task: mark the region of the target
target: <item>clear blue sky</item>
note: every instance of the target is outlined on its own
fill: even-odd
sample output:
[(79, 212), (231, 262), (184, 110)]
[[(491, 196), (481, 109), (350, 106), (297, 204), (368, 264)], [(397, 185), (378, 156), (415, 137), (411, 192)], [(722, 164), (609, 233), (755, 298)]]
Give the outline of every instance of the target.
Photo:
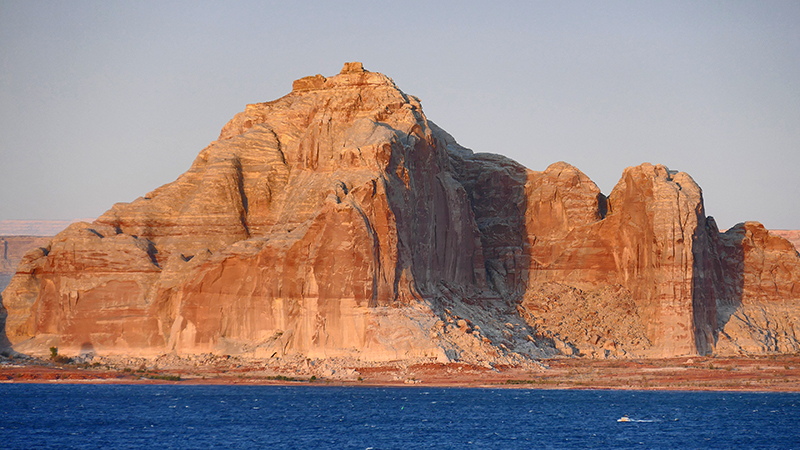
[(248, 103), (273, 100), (291, 91), (292, 80), (312, 74), (336, 75), (345, 61), (362, 61), (367, 69), (388, 74), (405, 92), (421, 97), (426, 115), (475, 152), (502, 153), (537, 171), (560, 159), (581, 168), (608, 195), (626, 167), (650, 161), (689, 173), (704, 190), (706, 209), (724, 228), (745, 220), (759, 220), (770, 228), (800, 229), (800, 1), (670, 1), (378, 2), (318, 2), (0, 1), (0, 191), (0, 219), (67, 219), (98, 216), (116, 202), (129, 201), (174, 179), (188, 168), (199, 151), (216, 138), (222, 126)]

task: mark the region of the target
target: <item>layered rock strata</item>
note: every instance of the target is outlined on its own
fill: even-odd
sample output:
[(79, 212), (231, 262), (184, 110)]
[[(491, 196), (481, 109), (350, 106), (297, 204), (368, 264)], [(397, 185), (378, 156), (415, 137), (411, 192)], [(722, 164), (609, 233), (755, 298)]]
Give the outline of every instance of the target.
[(2, 299), (9, 316), (4, 330), (17, 351), (40, 352), (52, 345), (67, 353), (90, 352), (131, 354), (192, 353), (243, 354), (266, 358), (302, 355), (311, 358), (353, 358), (371, 361), (412, 359), (507, 364), (558, 354), (611, 357), (794, 351), (800, 280), (800, 258), (788, 242), (749, 222), (720, 235), (712, 219), (705, 216), (701, 188), (686, 174), (648, 163), (627, 169), (608, 197), (581, 171), (561, 162), (536, 173), (503, 156), (470, 152), (424, 116), (419, 99), (401, 92), (389, 77), (364, 70), (360, 63), (347, 63), (339, 75), (307, 77), (294, 82), (292, 93), (275, 101), (250, 105), (224, 126), (218, 140), (200, 152), (188, 173), (132, 202), (118, 204), (92, 223), (73, 224), (47, 244), (25, 255)]
[[(353, 355), (368, 359), (398, 359), (410, 357), (446, 357), (437, 336), (450, 334), (430, 305), (444, 280), (471, 298), (497, 297), (485, 287), (483, 255), (466, 193), (448, 170), (448, 154), (422, 113), (419, 100), (400, 91), (389, 78), (352, 63), (336, 77), (309, 77), (296, 81), (292, 93), (277, 101), (252, 105), (225, 125), (218, 140), (202, 151), (187, 174), (129, 204), (118, 204), (93, 223), (72, 225), (41, 252), (28, 255), (6, 293), (4, 303), (11, 313), (5, 329), (12, 342), (58, 343), (64, 348), (87, 348), (108, 352), (205, 352), (248, 352), (269, 356), (298, 352), (314, 356)], [(466, 345), (481, 347), (484, 341), (473, 336)]]

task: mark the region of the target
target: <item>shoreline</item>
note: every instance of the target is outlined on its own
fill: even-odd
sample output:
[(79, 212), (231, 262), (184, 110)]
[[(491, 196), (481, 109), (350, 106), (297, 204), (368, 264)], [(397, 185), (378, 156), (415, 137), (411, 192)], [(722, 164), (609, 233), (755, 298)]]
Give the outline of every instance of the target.
[(438, 364), (431, 363), (350, 368), (345, 377), (315, 375), (277, 369), (243, 365), (237, 360), (229, 365), (212, 364), (186, 368), (141, 369), (98, 367), (74, 364), (59, 364), (45, 360), (33, 359), (25, 361), (5, 360), (0, 365), (0, 383), (160, 385), (165, 384), (200, 386), (206, 385), (343, 387), (403, 387), (616, 390), (755, 392), (800, 392), (800, 355), (775, 355), (771, 356), (727, 358), (723, 357), (690, 357), (663, 359), (620, 360), (598, 360), (571, 358), (541, 360), (542, 368), (496, 366), (488, 367), (457, 363)]

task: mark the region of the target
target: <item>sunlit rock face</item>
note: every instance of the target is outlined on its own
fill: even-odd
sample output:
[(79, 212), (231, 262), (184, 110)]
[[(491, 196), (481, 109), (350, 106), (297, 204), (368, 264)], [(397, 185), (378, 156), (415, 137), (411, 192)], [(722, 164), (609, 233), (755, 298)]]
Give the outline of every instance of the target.
[(223, 128), (219, 138), (200, 153), (188, 173), (128, 204), (119, 203), (92, 224), (73, 225), (57, 236), (47, 248), (27, 258), (6, 294), (5, 304), (11, 315), (5, 331), (12, 342), (58, 343), (64, 348), (90, 348), (97, 351), (253, 352), (268, 355), (297, 352), (315, 356), (355, 355), (377, 360), (427, 356), (442, 357), (443, 349), (430, 337), (439, 318), (426, 304), (444, 280), (470, 295), (486, 290), (482, 247), (465, 190), (450, 174), (448, 152), (421, 111), (419, 100), (400, 91), (387, 76), (366, 71), (356, 62), (334, 77), (308, 77), (295, 81), (291, 94), (272, 102), (250, 105)]
[[(563, 282), (590, 291), (609, 286), (623, 286), (630, 294), (630, 302), (617, 303), (623, 308), (610, 308), (605, 312), (617, 316), (635, 314), (641, 323), (644, 340), (638, 332), (629, 343), (623, 336), (620, 343), (648, 356), (668, 356), (707, 352), (714, 311), (713, 300), (704, 299), (693, 287), (694, 275), (707, 269), (694, 253), (709, 245), (705, 236), (705, 220), (701, 190), (686, 173), (670, 172), (665, 166), (644, 164), (625, 170), (621, 179), (608, 197), (603, 220), (574, 230), (569, 243), (547, 267), (548, 281)], [(602, 334), (586, 335), (590, 341), (605, 338)], [(616, 350), (616, 340), (612, 340), (611, 348)]]
[(118, 203), (94, 222), (74, 224), (24, 257), (2, 299), (8, 314), (4, 334), (17, 351), (41, 353), (56, 345), (62, 353), (96, 352), (125, 354), (198, 353), (243, 354), (266, 358), (302, 355), (311, 358), (349, 357), (370, 361), (417, 359), (505, 364), (560, 354), (596, 357), (656, 357), (715, 353), (797, 351), (792, 329), (797, 318), (800, 262), (791, 244), (749, 223), (720, 234), (711, 218), (705, 216), (701, 190), (687, 174), (648, 164), (628, 168), (608, 197), (579, 169), (559, 162), (540, 172), (532, 171), (505, 157), (468, 151), (424, 116), (419, 99), (401, 92), (389, 77), (365, 70), (360, 63), (348, 63), (336, 77), (313, 76), (294, 81), (292, 93), (272, 102), (251, 104), (224, 126), (218, 140), (201, 151), (190, 169), (176, 180), (129, 203)]

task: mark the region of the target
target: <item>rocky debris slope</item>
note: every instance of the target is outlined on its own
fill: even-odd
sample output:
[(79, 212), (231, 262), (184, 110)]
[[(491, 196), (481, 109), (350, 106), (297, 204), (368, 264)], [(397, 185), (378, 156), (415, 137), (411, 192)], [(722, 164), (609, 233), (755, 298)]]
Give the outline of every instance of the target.
[(655, 357), (722, 352), (785, 352), (795, 348), (800, 259), (789, 243), (749, 223), (720, 235), (712, 218), (705, 216), (701, 189), (687, 174), (648, 164), (628, 168), (611, 194), (605, 197), (587, 176), (567, 163), (557, 163), (538, 173), (500, 155), (472, 153), (424, 116), (419, 99), (401, 92), (389, 77), (364, 70), (360, 63), (347, 63), (339, 75), (306, 77), (294, 82), (292, 93), (275, 101), (250, 105), (234, 117), (180, 178), (132, 202), (118, 204), (92, 223), (75, 224), (24, 257), (2, 299), (9, 316), (4, 330), (17, 351), (36, 353), (57, 345), (62, 353), (139, 355), (215, 353), (262, 358), (344, 359), (377, 362), (404, 360), (519, 365), (530, 359), (560, 354), (599, 357)]

